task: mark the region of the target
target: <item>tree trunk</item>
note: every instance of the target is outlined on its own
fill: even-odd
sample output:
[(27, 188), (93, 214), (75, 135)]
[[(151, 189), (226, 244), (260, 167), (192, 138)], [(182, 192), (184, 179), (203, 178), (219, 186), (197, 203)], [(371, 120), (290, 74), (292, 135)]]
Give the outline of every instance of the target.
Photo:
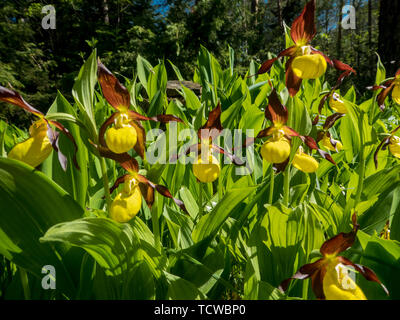
[[(361, 46), (359, 34), (359, 28), (358, 19), (356, 19), (356, 30), (354, 30), (356, 35), (357, 35), (357, 41), (356, 60), (356, 67), (358, 71), (360, 68), (360, 54)], [(355, 8), (356, 12), (360, 12), (359, 11), (360, 2), (355, 3), (357, 2), (354, 0), (353, 1), (353, 5)]]
[(259, 5), (259, 0), (252, 0), (251, 3), (251, 10), (252, 14), (256, 14), (258, 13)]
[(282, 9), (282, 5), (281, 1), (283, 0), (277, 0), (278, 17), (279, 24), (282, 29), (283, 29), (283, 24)]
[[(372, 52), (371, 52), (373, 47), (372, 38), (372, 0), (368, 0), (368, 47), (370, 52), (369, 53), (369, 57), (368, 62), (369, 60), (369, 65), (372, 66), (373, 64), (374, 56)], [(369, 68), (370, 77), (374, 76), (373, 75), (373, 69), (371, 68)]]
[(257, 25), (258, 23), (258, 18), (257, 16), (259, 8), (259, 0), (251, 0), (251, 11), (252, 17), (254, 21), (254, 25)]
[(328, 7), (325, 11), (325, 33), (328, 34), (329, 30), (329, 11)]
[(393, 76), (396, 71), (400, 66), (400, 43), (398, 40), (400, 37), (400, 20), (398, 19), (400, 12), (400, 2), (391, 0), (380, 0), (379, 27), (378, 52), (387, 70), (387, 76)]
[(372, 0), (368, 0), (368, 43), (370, 48), (372, 48)]
[(109, 25), (109, 10), (108, 3), (107, 1), (109, 0), (103, 0), (103, 7), (104, 19), (104, 23), (107, 25)]
[(337, 46), (337, 59), (341, 60), (342, 48), (342, 25), (341, 25), (343, 18), (342, 9), (344, 5), (344, 0), (340, 0), (339, 13), (338, 29)]

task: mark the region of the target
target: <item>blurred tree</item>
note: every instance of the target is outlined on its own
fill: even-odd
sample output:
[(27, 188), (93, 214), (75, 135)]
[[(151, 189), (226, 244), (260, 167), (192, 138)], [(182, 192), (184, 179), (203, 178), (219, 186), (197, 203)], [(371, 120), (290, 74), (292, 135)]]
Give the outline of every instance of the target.
[(400, 36), (400, 20), (398, 19), (400, 12), (400, 1), (384, 0), (380, 0), (379, 25), (379, 49), (378, 51), (386, 68), (387, 68), (388, 75), (392, 76), (400, 66), (400, 42), (395, 40)]
[[(70, 92), (75, 78), (83, 61), (95, 46), (100, 56), (110, 69), (117, 71), (130, 78), (136, 65), (136, 59), (139, 53), (155, 65), (159, 59), (169, 59), (180, 68), (183, 75), (189, 80), (193, 74), (200, 45), (204, 45), (223, 63), (228, 64), (228, 45), (235, 50), (236, 70), (243, 73), (252, 59), (260, 63), (267, 58), (268, 52), (277, 53), (284, 48), (283, 23), (290, 26), (301, 11), (307, 0), (149, 0), (52, 0), (57, 13), (57, 30), (44, 30), (41, 26), (43, 15), (40, 9), (49, 2), (45, 0), (2, 0), (0, 4), (0, 82), (3, 86), (8, 83), (23, 92), (24, 97), (43, 110), (47, 109), (55, 97), (57, 88), (71, 100)], [(370, 85), (373, 80), (378, 40), (378, 21), (379, 11), (378, 0), (317, 0), (317, 36), (312, 44), (322, 49), (332, 57), (338, 57), (357, 68), (362, 77), (353, 77), (349, 80), (359, 88)], [(379, 51), (386, 65), (390, 68), (390, 61), (397, 59), (398, 45), (392, 40), (398, 27), (396, 12), (399, 6), (396, 1), (382, 1), (381, 12), (381, 31)], [(357, 30), (341, 30), (340, 25), (341, 5), (350, 3), (357, 8)], [(328, 79), (334, 82), (337, 74), (330, 69)], [(7, 111), (0, 111), (9, 118), (14, 116)]]

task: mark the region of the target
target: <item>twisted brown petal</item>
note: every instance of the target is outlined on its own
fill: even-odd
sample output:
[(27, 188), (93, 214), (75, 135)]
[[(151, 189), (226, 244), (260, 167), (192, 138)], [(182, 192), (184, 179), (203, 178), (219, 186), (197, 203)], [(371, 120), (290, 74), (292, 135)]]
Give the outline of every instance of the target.
[(336, 113), (333, 114), (327, 118), (326, 119), (325, 123), (323, 127), (326, 130), (330, 129), (335, 123), (336, 121), (345, 116), (344, 114)]
[(146, 134), (145, 130), (141, 124), (140, 123), (140, 122), (135, 121), (131, 121), (130, 124), (135, 128), (137, 135), (137, 141), (134, 147), (134, 149), (139, 156), (143, 159), (144, 159), (145, 152), (146, 148)]
[(220, 101), (218, 104), (209, 114), (206, 124), (201, 127), (198, 131), (198, 136), (200, 140), (208, 130), (210, 139), (213, 139), (218, 136), (223, 129), (220, 118), (222, 111)]
[(0, 86), (0, 101), (1, 101), (12, 104), (16, 106), (20, 107), (33, 114), (40, 117), (44, 116), (44, 114), (26, 102), (19, 93), (11, 89), (10, 89)]
[(275, 124), (279, 124), (283, 125), (287, 123), (288, 117), (288, 112), (286, 107), (282, 105), (275, 88), (274, 88), (270, 94), (267, 108), (265, 110), (265, 117), (269, 120)]
[(289, 163), (289, 157), (288, 157), (285, 162), (277, 164), (273, 164), (273, 168), (274, 168), (276, 174), (281, 173), (279, 172), (284, 172)]
[(154, 189), (148, 185), (143, 183), (140, 183), (139, 186), (142, 194), (150, 210), (154, 202)]
[[(74, 150), (73, 161), (75, 167), (79, 170), (80, 170), (80, 168), (78, 164), (76, 156), (77, 156), (78, 147), (74, 138), (68, 129), (67, 129), (60, 123), (56, 121), (52, 120), (47, 120), (46, 118), (46, 122), (47, 121), (56, 127), (72, 142), (74, 146)], [(64, 155), (61, 155), (61, 160), (60, 157), (60, 151), (58, 151), (59, 158), (60, 164), (62, 164), (61, 161), (64, 161)], [(57, 148), (58, 146), (58, 137), (57, 139)]]
[(210, 147), (215, 150), (221, 154), (223, 154), (227, 156), (234, 164), (238, 166), (242, 166), (246, 164), (246, 163), (239, 158), (235, 155), (228, 152), (222, 148), (218, 146), (212, 144)]
[(269, 72), (269, 71), (273, 65), (279, 58), (280, 57), (275, 57), (277, 58), (274, 58), (267, 60), (262, 64), (257, 72), (257, 74), (263, 74)]
[(380, 150), (390, 144), (390, 137), (389, 137), (382, 140), (374, 154), (374, 161), (376, 169), (378, 169), (378, 154)]
[(319, 154), (324, 158), (329, 161), (333, 164), (336, 165), (336, 163), (328, 152), (326, 152), (318, 148), (318, 146), (316, 142), (312, 137), (308, 136), (300, 136), (300, 138), (310, 149), (318, 151)]
[(284, 293), (287, 289), (291, 281), (295, 279), (303, 280), (311, 277), (322, 267), (323, 263), (323, 259), (320, 259), (315, 262), (310, 264), (307, 264), (303, 266), (291, 277), (282, 281), (278, 288)]
[(92, 143), (99, 152), (99, 154), (103, 157), (111, 159), (118, 162), (126, 171), (131, 172), (138, 172), (139, 168), (138, 162), (137, 162), (135, 158), (131, 157), (128, 153), (117, 154), (106, 148), (102, 146)]
[(198, 151), (198, 154), (201, 154), (201, 144), (194, 144), (190, 146), (182, 153), (173, 155), (172, 155), (170, 159), (170, 162), (175, 163), (181, 156), (190, 154), (191, 152)]
[(369, 268), (365, 266), (353, 263), (348, 259), (344, 257), (340, 256), (339, 255), (338, 259), (341, 263), (345, 265), (349, 265), (355, 268), (356, 271), (363, 275), (366, 280), (370, 281), (375, 282), (381, 285), (381, 286), (387, 295), (389, 295), (389, 291), (387, 289), (381, 282), (375, 273)]
[(379, 107), (381, 110), (382, 112), (385, 108), (385, 104), (384, 103), (387, 97), (394, 87), (395, 83), (394, 80), (390, 85), (390, 86), (381, 91), (379, 95), (378, 96), (378, 103)]
[(145, 177), (141, 175), (137, 175), (139, 181), (142, 183), (146, 184), (157, 191), (159, 193), (165, 197), (172, 199), (187, 215), (188, 213), (183, 202), (173, 197), (168, 189), (164, 186), (155, 184), (149, 180)]
[(296, 76), (291, 67), (293, 61), (293, 57), (286, 62), (286, 87), (287, 87), (291, 97), (293, 97), (297, 94), (300, 89), (301, 83), (302, 83), (302, 79), (297, 76)]
[(356, 71), (350, 66), (336, 59), (332, 59), (333, 65), (336, 69), (340, 71), (345, 71), (350, 73), (348, 74), (352, 73), (356, 74)]
[(323, 52), (318, 50), (314, 48), (311, 49), (311, 50), (314, 54), (318, 54), (322, 56), (326, 61), (329, 65), (334, 66), (334, 62), (324, 53)]
[[(118, 178), (117, 179), (114, 184), (110, 189), (110, 194), (112, 194), (114, 190), (116, 190), (120, 184), (125, 182), (128, 177), (131, 175), (128, 174), (126, 174)], [(105, 197), (106, 196), (102, 197), (105, 198)]]
[(48, 128), (47, 133), (47, 135), (51, 144), (53, 149), (57, 152), (59, 162), (63, 170), (66, 171), (67, 169), (67, 159), (65, 155), (60, 151), (59, 144), (59, 133), (55, 131), (50, 127), (49, 123), (47, 123)]
[(291, 56), (295, 54), (296, 50), (296, 46), (293, 46), (286, 49), (279, 53), (277, 57), (275, 58), (270, 59), (264, 62), (259, 69), (257, 73), (258, 74), (263, 74), (269, 71), (275, 62), (280, 58), (286, 56)]
[(323, 256), (332, 255), (337, 255), (342, 252), (351, 247), (355, 240), (357, 232), (360, 226), (358, 226), (356, 213), (354, 213), (352, 217), (353, 223), (353, 230), (348, 233), (341, 233), (330, 239), (324, 242), (320, 249), (320, 251)]

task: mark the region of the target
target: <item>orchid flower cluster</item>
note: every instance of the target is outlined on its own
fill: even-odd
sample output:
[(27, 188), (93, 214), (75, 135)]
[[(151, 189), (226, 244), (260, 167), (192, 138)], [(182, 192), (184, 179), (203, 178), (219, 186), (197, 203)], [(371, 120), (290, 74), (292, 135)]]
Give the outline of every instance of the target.
[[(315, 18), (315, 0), (307, 3), (300, 16), (293, 22), (290, 35), (295, 45), (280, 52), (277, 57), (264, 62), (256, 74), (267, 74), (277, 60), (287, 57), (285, 64), (286, 86), (291, 97), (296, 96), (300, 90), (303, 80), (316, 79), (324, 75), (329, 65), (341, 72), (336, 84), (329, 92), (322, 97), (313, 125), (317, 127), (323, 108), (327, 105), (334, 113), (327, 118), (321, 128), (317, 130), (316, 139), (310, 136), (300, 134), (288, 125), (289, 115), (293, 111), (284, 106), (276, 89), (269, 80), (270, 91), (264, 115), (265, 121), (269, 126), (261, 130), (256, 137), (247, 139), (245, 145), (247, 146), (259, 139), (264, 139), (260, 149), (261, 158), (278, 172), (285, 171), (287, 167), (291, 166), (307, 174), (317, 173), (319, 166), (319, 156), (336, 165), (330, 153), (343, 151), (343, 144), (332, 136), (331, 129), (337, 121), (346, 116), (348, 112), (345, 101), (337, 92), (345, 78), (356, 73), (354, 69), (340, 61), (330, 58), (322, 52), (312, 47), (311, 42), (316, 35)], [(170, 114), (163, 114), (152, 117), (145, 116), (131, 109), (131, 97), (129, 91), (102, 62), (97, 60), (98, 80), (104, 98), (113, 109), (112, 113), (99, 128), (98, 141), (91, 142), (100, 156), (114, 160), (124, 169), (125, 173), (117, 178), (110, 190), (110, 195), (121, 186), (108, 209), (110, 218), (121, 223), (129, 222), (139, 213), (144, 199), (150, 209), (154, 202), (154, 191), (172, 200), (186, 214), (186, 207), (182, 201), (173, 197), (167, 187), (154, 183), (141, 173), (139, 162), (132, 154), (145, 161), (146, 143), (146, 132), (141, 122), (148, 121), (165, 123), (172, 122), (185, 123), (179, 118)], [(372, 270), (352, 262), (346, 258), (339, 255), (352, 246), (355, 241), (358, 229), (357, 218), (355, 213), (352, 218), (353, 230), (349, 233), (341, 233), (324, 243), (320, 250), (322, 258), (310, 264), (305, 265), (294, 275), (281, 283), (280, 288), (283, 292), (287, 290), (292, 280), (311, 278), (313, 291), (318, 299), (366, 299), (364, 293), (349, 276), (346, 267), (351, 266), (369, 280), (379, 283), (388, 292)], [(79, 169), (76, 159), (77, 145), (73, 136), (60, 122), (47, 119), (45, 115), (25, 101), (20, 94), (11, 89), (0, 87), (0, 101), (7, 102), (24, 109), (38, 118), (29, 129), (30, 138), (16, 145), (8, 154), (8, 158), (21, 161), (35, 168), (41, 164), (55, 150), (58, 154), (58, 158), (63, 169), (67, 169), (67, 159), (60, 150), (58, 142), (60, 133), (64, 134), (75, 147), (74, 166)], [(188, 147), (182, 154), (173, 156), (174, 160), (180, 156), (196, 152), (196, 158), (192, 168), (193, 174), (199, 183), (212, 183), (221, 177), (221, 166), (215, 154), (223, 154), (229, 157), (234, 165), (241, 166), (245, 163), (240, 159), (217, 145), (215, 141), (222, 131), (221, 117), (222, 109), (219, 101), (209, 113), (205, 124), (201, 126), (197, 133), (199, 142)], [(393, 78), (373, 87), (370, 90), (382, 90), (378, 96), (378, 103), (382, 111), (385, 106), (385, 100), (390, 92), (395, 103), (400, 104), (400, 69)], [(378, 152), (387, 147), (395, 157), (400, 158), (400, 138), (395, 135), (400, 126), (390, 133), (381, 143), (375, 153), (376, 166)], [(301, 142), (297, 150), (294, 150), (294, 140), (298, 138)]]

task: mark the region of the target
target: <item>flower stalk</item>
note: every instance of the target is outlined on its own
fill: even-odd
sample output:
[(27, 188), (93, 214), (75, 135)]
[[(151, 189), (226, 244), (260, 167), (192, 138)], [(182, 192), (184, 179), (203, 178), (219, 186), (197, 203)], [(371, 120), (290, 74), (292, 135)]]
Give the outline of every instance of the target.
[(107, 210), (106, 210), (108, 213), (111, 207), (112, 200), (111, 200), (109, 184), (109, 180), (107, 175), (107, 171), (105, 159), (104, 157), (99, 157), (101, 167), (103, 184), (104, 188), (105, 197), (107, 206)]
[(287, 166), (287, 167), (284, 173), (284, 203), (287, 208), (289, 204), (290, 190), (290, 166)]
[(199, 182), (199, 191), (198, 206), (199, 208), (198, 217), (201, 218), (203, 214), (203, 191), (202, 184), (203, 183)]
[(359, 171), (359, 175), (357, 192), (356, 194), (354, 208), (360, 201), (363, 188), (365, 171), (365, 161), (364, 146), (363, 148), (364, 143), (363, 122), (364, 117), (364, 113), (362, 112), (361, 112), (358, 123), (360, 135), (360, 154)]
[(269, 199), (269, 204), (272, 204), (273, 202), (274, 189), (275, 175), (273, 165), (271, 165), (270, 174), (270, 182)]
[(159, 219), (157, 209), (157, 202), (155, 202), (151, 209), (152, 221), (152, 226), (154, 237), (154, 241), (156, 250), (161, 253), (162, 246), (161, 242), (160, 231)]

